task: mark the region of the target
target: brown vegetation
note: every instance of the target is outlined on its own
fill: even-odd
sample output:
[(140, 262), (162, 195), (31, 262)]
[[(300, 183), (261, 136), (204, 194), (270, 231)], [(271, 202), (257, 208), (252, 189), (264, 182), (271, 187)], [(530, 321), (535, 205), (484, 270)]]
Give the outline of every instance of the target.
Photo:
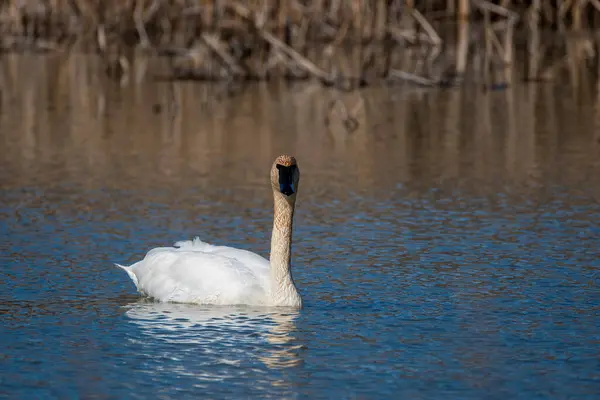
[[(1, 48), (7, 51), (29, 50), (58, 51), (67, 49), (100, 52), (110, 73), (127, 74), (129, 69), (128, 50), (137, 46), (151, 53), (169, 56), (172, 60), (172, 76), (176, 78), (215, 79), (264, 79), (274, 76), (293, 78), (316, 78), (325, 84), (352, 90), (382, 79), (409, 81), (422, 85), (433, 86), (457, 83), (471, 69), (486, 82), (511, 83), (507, 67), (513, 63), (516, 28), (522, 28), (529, 57), (527, 64), (529, 79), (551, 78), (553, 69), (541, 66), (544, 30), (555, 32), (578, 31), (594, 25), (600, 18), (600, 0), (347, 0), (17, 0), (0, 1)], [(588, 43), (582, 46), (582, 59), (587, 59), (595, 48)]]

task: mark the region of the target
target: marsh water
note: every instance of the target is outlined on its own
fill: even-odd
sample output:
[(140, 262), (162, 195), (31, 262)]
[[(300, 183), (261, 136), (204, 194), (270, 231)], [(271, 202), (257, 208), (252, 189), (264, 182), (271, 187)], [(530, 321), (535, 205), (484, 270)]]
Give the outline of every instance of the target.
[[(178, 399), (195, 398), (596, 399), (600, 393), (600, 86), (567, 79), (542, 83), (516, 83), (506, 90), (485, 92), (472, 84), (459, 89), (421, 89), (395, 86), (368, 88), (357, 94), (343, 94), (311, 84), (254, 83), (226, 94), (223, 85), (134, 79), (121, 84), (103, 77), (99, 64), (78, 57), (60, 61), (46, 56), (6, 56), (3, 60), (0, 115), (0, 398), (145, 398)], [(293, 274), (306, 305), (302, 311), (159, 304), (139, 298), (130, 279), (112, 263), (130, 264), (142, 258), (147, 250), (197, 236), (208, 242), (249, 249), (268, 257), (272, 210), (268, 171), (275, 156), (287, 152), (297, 156), (302, 174), (294, 229)], [(360, 124), (352, 133), (344, 128), (342, 102)]]

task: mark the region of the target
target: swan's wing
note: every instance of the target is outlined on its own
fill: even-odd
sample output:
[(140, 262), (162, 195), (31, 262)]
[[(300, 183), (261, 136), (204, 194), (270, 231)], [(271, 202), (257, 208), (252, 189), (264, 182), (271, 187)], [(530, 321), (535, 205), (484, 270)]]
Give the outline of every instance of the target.
[(182, 250), (215, 254), (234, 259), (249, 267), (258, 271), (266, 269), (269, 270), (269, 261), (263, 257), (250, 251), (226, 246), (215, 246), (202, 241), (197, 237), (192, 240), (186, 241), (182, 241), (175, 243), (175, 246)]
[(226, 257), (227, 249), (217, 249), (223, 246), (213, 246), (206, 248), (204, 252), (197, 248), (193, 249), (182, 246), (178, 248), (159, 248), (151, 250), (143, 260), (133, 265), (131, 269), (138, 281), (138, 289), (144, 293), (160, 301), (166, 301), (187, 302), (209, 304), (263, 304), (268, 287), (268, 263), (265, 259), (261, 264), (256, 257), (241, 256), (233, 257), (231, 252)]

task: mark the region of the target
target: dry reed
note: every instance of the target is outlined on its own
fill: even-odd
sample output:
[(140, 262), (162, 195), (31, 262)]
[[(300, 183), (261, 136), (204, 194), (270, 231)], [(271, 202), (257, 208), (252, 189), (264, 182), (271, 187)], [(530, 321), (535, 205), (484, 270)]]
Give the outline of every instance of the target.
[[(352, 90), (380, 79), (410, 81), (425, 87), (458, 83), (471, 71), (479, 72), (468, 76), (481, 76), (486, 85), (511, 83), (507, 69), (513, 62), (515, 29), (522, 28), (527, 32), (527, 50), (531, 56), (527, 66), (529, 79), (541, 79), (551, 77), (553, 67), (542, 68), (543, 29), (557, 32), (565, 37), (570, 28), (580, 31), (593, 26), (600, 20), (600, 0), (494, 0), (351, 0), (85, 0), (5, 0), (0, 3), (0, 48), (6, 51), (56, 51), (73, 50), (99, 52), (104, 58), (107, 72), (120, 76), (129, 73), (128, 49), (139, 47), (155, 54), (170, 56), (173, 78), (216, 79), (265, 79), (275, 76), (294, 78), (316, 78), (325, 84)], [(451, 28), (443, 29), (451, 21)]]

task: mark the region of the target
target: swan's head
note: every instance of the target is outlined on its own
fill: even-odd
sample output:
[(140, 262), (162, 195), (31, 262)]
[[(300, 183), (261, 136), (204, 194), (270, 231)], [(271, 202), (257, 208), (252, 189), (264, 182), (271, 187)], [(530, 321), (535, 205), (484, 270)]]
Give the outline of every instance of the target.
[(295, 199), (299, 184), (300, 172), (296, 160), (293, 156), (285, 155), (280, 155), (274, 162), (271, 172), (271, 181), (273, 189), (276, 193), (279, 193), (289, 201), (295, 201)]

